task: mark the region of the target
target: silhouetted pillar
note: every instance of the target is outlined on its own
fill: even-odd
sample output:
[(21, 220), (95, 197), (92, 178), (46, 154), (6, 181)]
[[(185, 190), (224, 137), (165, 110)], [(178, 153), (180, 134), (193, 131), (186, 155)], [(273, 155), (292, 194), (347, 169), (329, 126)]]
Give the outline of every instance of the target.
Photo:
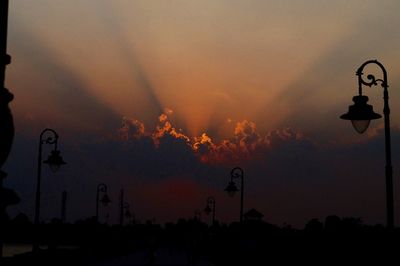
[(125, 190), (121, 189), (120, 193), (120, 197), (119, 201), (120, 199), (119, 205), (120, 209), (119, 210), (119, 224), (122, 226), (124, 222), (124, 191)]
[(5, 88), (5, 82), (6, 66), (11, 63), (11, 58), (7, 53), (7, 39), (8, 17), (9, 0), (0, 0), (0, 83), (1, 81), (0, 88), (0, 257), (2, 257), (3, 245), (3, 230), (7, 217), (5, 210), (8, 205), (17, 204), (20, 200), (13, 190), (5, 189), (3, 186), (3, 179), (8, 175), (1, 170), (4, 163), (7, 159), (12, 145), (14, 134), (14, 127), (12, 115), (8, 105), (13, 99), (13, 95)]
[(61, 207), (61, 221), (63, 224), (66, 220), (66, 206), (67, 196), (67, 192), (65, 191), (62, 192)]

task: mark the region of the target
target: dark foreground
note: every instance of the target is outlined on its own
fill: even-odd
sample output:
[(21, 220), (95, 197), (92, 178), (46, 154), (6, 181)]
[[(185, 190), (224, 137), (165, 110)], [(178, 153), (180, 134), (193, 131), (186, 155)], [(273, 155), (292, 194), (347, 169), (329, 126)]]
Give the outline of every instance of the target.
[[(291, 263), (309, 263), (323, 265), (334, 263), (346, 264), (353, 263), (357, 265), (364, 263), (382, 265), (400, 263), (400, 229), (388, 230), (380, 226), (365, 226), (354, 220), (345, 221), (334, 217), (323, 224), (315, 220), (310, 221), (302, 231), (289, 228), (280, 228), (261, 221), (246, 221), (242, 224), (220, 225), (218, 223), (210, 227), (196, 220), (180, 220), (175, 224), (157, 225), (149, 223), (124, 226), (109, 226), (90, 223), (73, 224), (54, 224), (42, 225), (40, 232), (41, 243), (49, 247), (34, 253), (30, 252), (2, 259), (0, 265), (142, 265), (261, 265)], [(36, 233), (31, 225), (13, 225), (8, 230), (7, 237), (11, 240), (22, 242), (31, 240)], [(63, 245), (76, 246), (72, 249), (61, 248)]]

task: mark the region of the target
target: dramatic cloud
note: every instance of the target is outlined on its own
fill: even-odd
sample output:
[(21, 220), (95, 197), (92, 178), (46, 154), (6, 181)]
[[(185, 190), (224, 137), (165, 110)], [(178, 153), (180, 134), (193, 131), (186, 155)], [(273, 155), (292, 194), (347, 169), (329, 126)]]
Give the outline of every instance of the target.
[(122, 140), (126, 140), (126, 141), (130, 140), (134, 140), (139, 138), (143, 136), (145, 131), (145, 128), (143, 123), (135, 119), (131, 119), (124, 117), (123, 119), (121, 128), (119, 130), (119, 135)]
[(304, 138), (302, 134), (289, 128), (279, 130), (275, 130), (263, 135), (258, 132), (255, 123), (251, 121), (245, 120), (236, 123), (232, 137), (228, 139), (224, 139), (216, 143), (212, 139), (207, 133), (202, 133), (200, 136), (190, 137), (184, 133), (182, 129), (176, 129), (169, 119), (169, 115), (173, 114), (172, 109), (166, 109), (166, 111), (159, 116), (159, 124), (153, 132), (145, 132), (144, 127), (144, 123), (135, 119), (124, 118), (122, 127), (119, 130), (119, 136), (121, 140), (130, 141), (136, 140), (140, 138), (151, 138), (154, 143), (155, 149), (159, 148), (160, 144), (168, 139), (181, 143), (186, 149), (191, 150), (201, 163), (218, 166), (222, 164), (226, 166), (245, 163), (264, 159), (272, 149), (276, 149), (284, 145), (300, 143), (307, 143), (309, 147), (312, 147), (311, 142)]

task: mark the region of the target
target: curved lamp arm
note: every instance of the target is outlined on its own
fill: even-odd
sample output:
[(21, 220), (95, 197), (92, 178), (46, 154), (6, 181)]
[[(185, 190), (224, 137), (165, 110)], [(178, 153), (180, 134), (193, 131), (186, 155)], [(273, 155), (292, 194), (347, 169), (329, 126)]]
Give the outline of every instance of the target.
[(100, 192), (108, 193), (107, 192), (107, 185), (103, 183), (100, 183), (97, 187), (97, 191)]
[(244, 173), (243, 169), (239, 167), (236, 167), (232, 169), (230, 175), (231, 173), (231, 181), (233, 181), (233, 179), (238, 178), (239, 178), (243, 179)]
[[(59, 136), (58, 135), (56, 131), (52, 129), (48, 128), (47, 128), (43, 130), (40, 135), (40, 144), (55, 144), (55, 150), (57, 150), (57, 144)], [(46, 133), (48, 133), (48, 132), (52, 133), (52, 135), (48, 135), (47, 138), (43, 138)]]
[(215, 204), (215, 199), (214, 198), (210, 196), (210, 197), (207, 198), (207, 204)]
[[(383, 65), (378, 61), (376, 60), (369, 60), (365, 62), (357, 69), (356, 75), (358, 76), (359, 90), (359, 94), (362, 95), (362, 85), (365, 85), (370, 87), (373, 85), (378, 85), (378, 82), (380, 82), (382, 87), (383, 87), (386, 91), (388, 87), (387, 80), (387, 72)], [(383, 79), (378, 79), (372, 74), (368, 74), (367, 76), (367, 80), (364, 80), (362, 76), (364, 75), (363, 71), (365, 67), (370, 64), (374, 64), (378, 66), (382, 71), (383, 75)]]

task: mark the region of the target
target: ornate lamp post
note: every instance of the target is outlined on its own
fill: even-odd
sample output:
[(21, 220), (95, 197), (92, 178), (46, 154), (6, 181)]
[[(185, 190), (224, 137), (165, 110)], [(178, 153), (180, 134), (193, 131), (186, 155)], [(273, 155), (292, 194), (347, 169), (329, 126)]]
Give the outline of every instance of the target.
[(196, 221), (200, 221), (201, 223), (201, 211), (197, 209), (196, 209), (194, 213), (194, 218)]
[[(362, 84), (371, 87), (379, 83), (383, 89), (384, 109), (383, 108), (384, 118), (385, 137), (386, 165), (385, 173), (386, 177), (386, 198), (387, 220), (387, 227), (391, 230), (394, 226), (394, 214), (393, 191), (393, 186), (391, 154), (390, 120), (389, 117), (390, 113), (389, 104), (387, 74), (386, 70), (382, 64), (376, 60), (368, 60), (359, 67), (356, 73), (358, 77), (359, 95), (353, 97), (354, 104), (349, 107), (349, 111), (341, 116), (339, 118), (346, 120), (350, 120), (357, 132), (361, 133), (365, 132), (369, 125), (371, 120), (381, 118), (382, 116), (374, 112), (372, 106), (367, 104), (368, 100), (368, 96), (362, 95)], [(367, 80), (363, 80), (363, 69), (370, 64), (377, 65), (382, 71), (383, 75), (383, 79), (378, 79), (372, 74), (367, 75)]]
[(13, 96), (5, 87), (6, 66), (11, 63), (11, 58), (7, 53), (7, 41), (8, 19), (8, 14), (9, 0), (0, 0), (0, 259), (2, 257), (3, 245), (2, 232), (7, 215), (5, 210), (8, 205), (16, 204), (19, 202), (19, 198), (14, 191), (3, 187), (3, 179), (8, 175), (1, 170), (3, 165), (7, 159), (11, 149), (14, 135), (14, 126), (12, 114), (8, 104), (13, 100)]
[[(59, 135), (52, 129), (45, 129), (40, 133), (39, 144), (38, 159), (37, 178), (36, 197), (35, 208), (35, 212), (34, 223), (39, 225), (40, 213), (41, 179), (42, 163), (48, 164), (51, 170), (56, 173), (60, 166), (66, 164), (61, 156), (59, 151), (57, 147)], [(47, 144), (52, 145), (54, 144), (54, 148), (46, 161), (42, 161), (42, 149), (43, 144)], [(46, 133), (52, 133), (47, 138), (43, 138)]]
[[(107, 206), (111, 201), (107, 193), (107, 185), (103, 184), (105, 183), (101, 183), (97, 185), (96, 202), (96, 221), (98, 224), (99, 220), (99, 202), (101, 202), (103, 206)], [(102, 198), (100, 200), (100, 192), (103, 192), (104, 194)]]
[[(204, 210), (204, 211), (208, 216), (212, 211), (212, 225), (214, 225), (215, 221), (215, 207), (216, 203), (214, 198), (212, 197), (208, 197), (207, 200), (207, 204)], [(209, 206), (211, 205), (212, 207)]]
[(120, 194), (120, 200), (119, 205), (120, 209), (119, 211), (120, 221), (120, 225), (123, 226), (124, 222), (124, 218), (126, 218), (128, 219), (132, 217), (132, 215), (129, 209), (129, 203), (125, 202), (124, 199), (124, 191), (125, 190), (121, 189)]
[[(34, 223), (37, 227), (40, 222), (40, 208), (41, 186), (41, 181), (42, 163), (48, 164), (50, 168), (53, 172), (57, 171), (61, 165), (65, 165), (66, 164), (63, 159), (60, 155), (60, 151), (57, 149), (58, 139), (59, 137), (55, 130), (47, 128), (41, 132), (39, 139), (38, 161), (37, 176), (36, 196), (35, 205), (35, 210)], [(55, 145), (51, 153), (45, 161), (42, 161), (42, 154), (43, 144)], [(33, 248), (34, 251), (37, 251), (39, 247), (38, 245), (38, 241), (35, 241)], [(47, 135), (47, 137), (44, 136)]]
[[(123, 207), (122, 207), (124, 211), (123, 216), (124, 218), (128, 219), (132, 218), (132, 213), (130, 211), (130, 207), (129, 203), (125, 202), (123, 203)], [(121, 225), (123, 225), (124, 221), (122, 218), (122, 222)]]
[(244, 173), (243, 169), (239, 167), (236, 167), (231, 170), (231, 180), (225, 190), (231, 198), (232, 197), (233, 197), (237, 191), (239, 191), (234, 181), (234, 179), (240, 178), (241, 180), (241, 187), (240, 191), (241, 191), (240, 211), (240, 221), (242, 224), (243, 216), (243, 212), (244, 192)]

